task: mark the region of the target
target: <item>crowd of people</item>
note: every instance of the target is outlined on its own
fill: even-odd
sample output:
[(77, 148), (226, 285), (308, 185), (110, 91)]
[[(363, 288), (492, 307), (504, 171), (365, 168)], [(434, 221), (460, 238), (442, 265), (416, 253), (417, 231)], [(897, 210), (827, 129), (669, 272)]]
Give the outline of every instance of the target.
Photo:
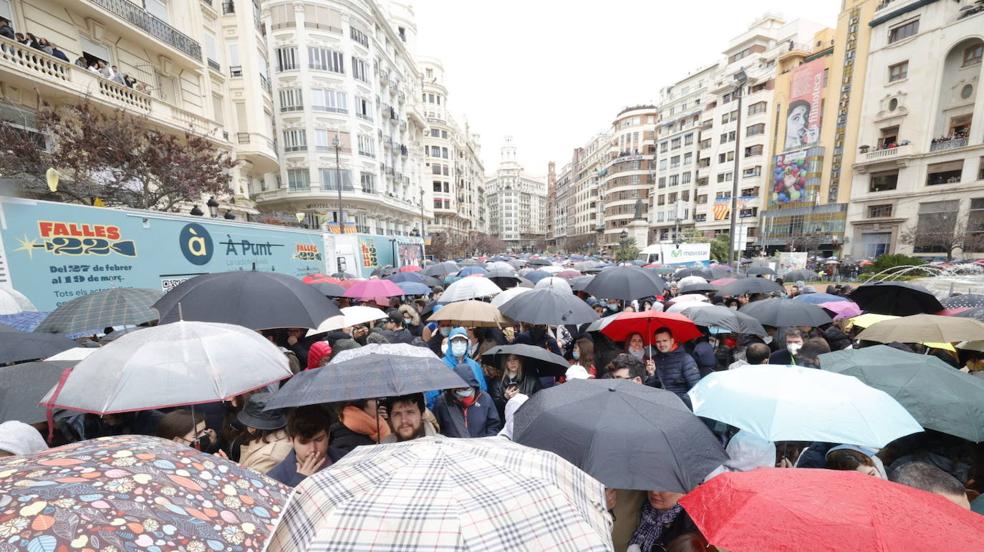
[[(107, 415), (64, 413), (58, 415), (53, 440), (46, 444), (37, 428), (16, 421), (0, 424), (0, 454), (30, 454), (46, 447), (97, 437), (135, 433), (153, 435), (220, 456), (293, 487), (361, 446), (399, 442), (437, 435), (455, 438), (512, 437), (514, 415), (528, 399), (545, 389), (576, 379), (617, 379), (670, 391), (690, 406), (689, 391), (709, 374), (763, 363), (818, 368), (820, 354), (867, 346), (846, 317), (822, 326), (766, 327), (767, 336), (715, 331), (701, 325), (699, 337), (679, 341), (670, 327), (655, 327), (649, 337), (635, 332), (619, 343), (587, 324), (554, 326), (510, 324), (498, 328), (457, 326), (452, 321), (427, 322), (428, 318), (442, 309), (442, 286), (434, 286), (429, 296), (391, 298), (382, 320), (309, 336), (306, 328), (262, 331), (287, 357), (294, 372), (331, 369), (331, 361), (339, 353), (372, 344), (405, 344), (429, 349), (463, 380), (468, 386), (408, 395), (293, 408), (287, 411), (265, 410), (272, 389), (239, 396), (231, 401), (178, 409)], [(731, 459), (709, 475), (760, 468), (819, 468), (856, 471), (937, 493), (966, 508), (984, 486), (979, 446), (932, 430), (901, 439), (880, 450), (847, 443), (805, 442), (776, 444), (736, 428), (705, 420)], [(613, 539), (616, 550), (704, 550), (707, 543), (678, 502), (684, 494), (658, 489), (644, 491), (608, 489), (605, 500), (614, 520)], [(573, 292), (601, 317), (635, 311), (661, 310), (687, 291), (673, 282), (664, 294), (627, 301)], [(511, 344), (533, 345), (561, 356), (570, 364), (563, 376), (548, 377), (527, 368), (524, 356), (509, 354), (493, 365), (484, 354), (494, 347)], [(916, 343), (892, 343), (895, 348), (934, 355), (955, 368), (984, 375), (984, 355), (935, 349)], [(720, 295), (711, 291), (703, 294), (706, 301), (732, 310), (774, 296), (769, 294)], [(785, 288), (790, 296), (817, 292), (801, 281)], [(825, 292), (844, 297), (853, 290), (848, 286), (829, 285)], [(357, 303), (339, 297), (340, 308)]]

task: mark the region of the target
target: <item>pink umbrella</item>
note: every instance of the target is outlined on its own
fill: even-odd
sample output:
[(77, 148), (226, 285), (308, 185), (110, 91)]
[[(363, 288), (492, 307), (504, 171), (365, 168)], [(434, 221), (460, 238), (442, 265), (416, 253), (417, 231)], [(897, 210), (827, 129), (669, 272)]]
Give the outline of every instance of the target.
[(718, 279), (708, 282), (711, 284), (720, 287), (730, 284), (738, 280), (734, 278), (727, 277)]
[(850, 318), (862, 314), (862, 311), (856, 303), (851, 301), (835, 301), (831, 302), (821, 303), (819, 306), (835, 315), (834, 318)]
[(418, 272), (422, 271), (422, 267), (415, 265), (408, 265), (400, 267), (399, 272)]
[(556, 274), (556, 276), (562, 278), (566, 279), (570, 279), (582, 276), (581, 272), (571, 269), (569, 270), (564, 270)]
[(391, 281), (377, 279), (360, 281), (347, 290), (344, 297), (363, 300), (369, 300), (381, 297), (385, 297), (400, 296), (404, 294), (403, 290)]

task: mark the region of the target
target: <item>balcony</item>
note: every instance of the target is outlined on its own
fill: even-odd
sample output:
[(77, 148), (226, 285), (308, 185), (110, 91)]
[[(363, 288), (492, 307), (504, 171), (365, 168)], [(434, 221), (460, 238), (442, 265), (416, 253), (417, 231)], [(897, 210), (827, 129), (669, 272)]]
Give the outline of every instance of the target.
[(930, 152), (944, 151), (959, 148), (968, 145), (969, 141), (967, 137), (952, 137), (954, 138), (933, 139), (930, 146)]
[(889, 147), (873, 150), (863, 147), (862, 146), (858, 157), (854, 164), (856, 171), (862, 174), (869, 170), (868, 166), (881, 165), (886, 165), (886, 168), (895, 167), (904, 167), (907, 163), (908, 159), (914, 155), (914, 149), (909, 143), (893, 147)]
[(144, 31), (151, 36), (199, 61), (203, 58), (201, 48), (199, 43), (162, 20), (151, 14), (138, 5), (127, 0), (85, 0), (88, 2), (99, 7), (132, 25)]

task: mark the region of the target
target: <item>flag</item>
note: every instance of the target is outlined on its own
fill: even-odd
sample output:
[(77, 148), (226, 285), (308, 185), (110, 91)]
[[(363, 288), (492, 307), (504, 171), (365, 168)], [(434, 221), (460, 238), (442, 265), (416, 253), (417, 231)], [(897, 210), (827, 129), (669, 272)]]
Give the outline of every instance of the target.
[(721, 199), (716, 199), (712, 211), (714, 216), (714, 220), (718, 221), (728, 219), (730, 212), (730, 198), (723, 198)]

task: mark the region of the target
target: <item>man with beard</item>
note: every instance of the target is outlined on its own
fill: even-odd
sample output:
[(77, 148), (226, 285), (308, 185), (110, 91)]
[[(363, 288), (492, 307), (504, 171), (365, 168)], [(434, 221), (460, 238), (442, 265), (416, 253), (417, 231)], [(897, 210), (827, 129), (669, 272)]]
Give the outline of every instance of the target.
[(382, 444), (408, 441), (422, 437), (438, 435), (432, 425), (425, 421), (425, 403), (423, 394), (417, 393), (390, 398), (384, 403), (388, 414), (388, 422), (392, 431), (388, 436), (382, 439)]

